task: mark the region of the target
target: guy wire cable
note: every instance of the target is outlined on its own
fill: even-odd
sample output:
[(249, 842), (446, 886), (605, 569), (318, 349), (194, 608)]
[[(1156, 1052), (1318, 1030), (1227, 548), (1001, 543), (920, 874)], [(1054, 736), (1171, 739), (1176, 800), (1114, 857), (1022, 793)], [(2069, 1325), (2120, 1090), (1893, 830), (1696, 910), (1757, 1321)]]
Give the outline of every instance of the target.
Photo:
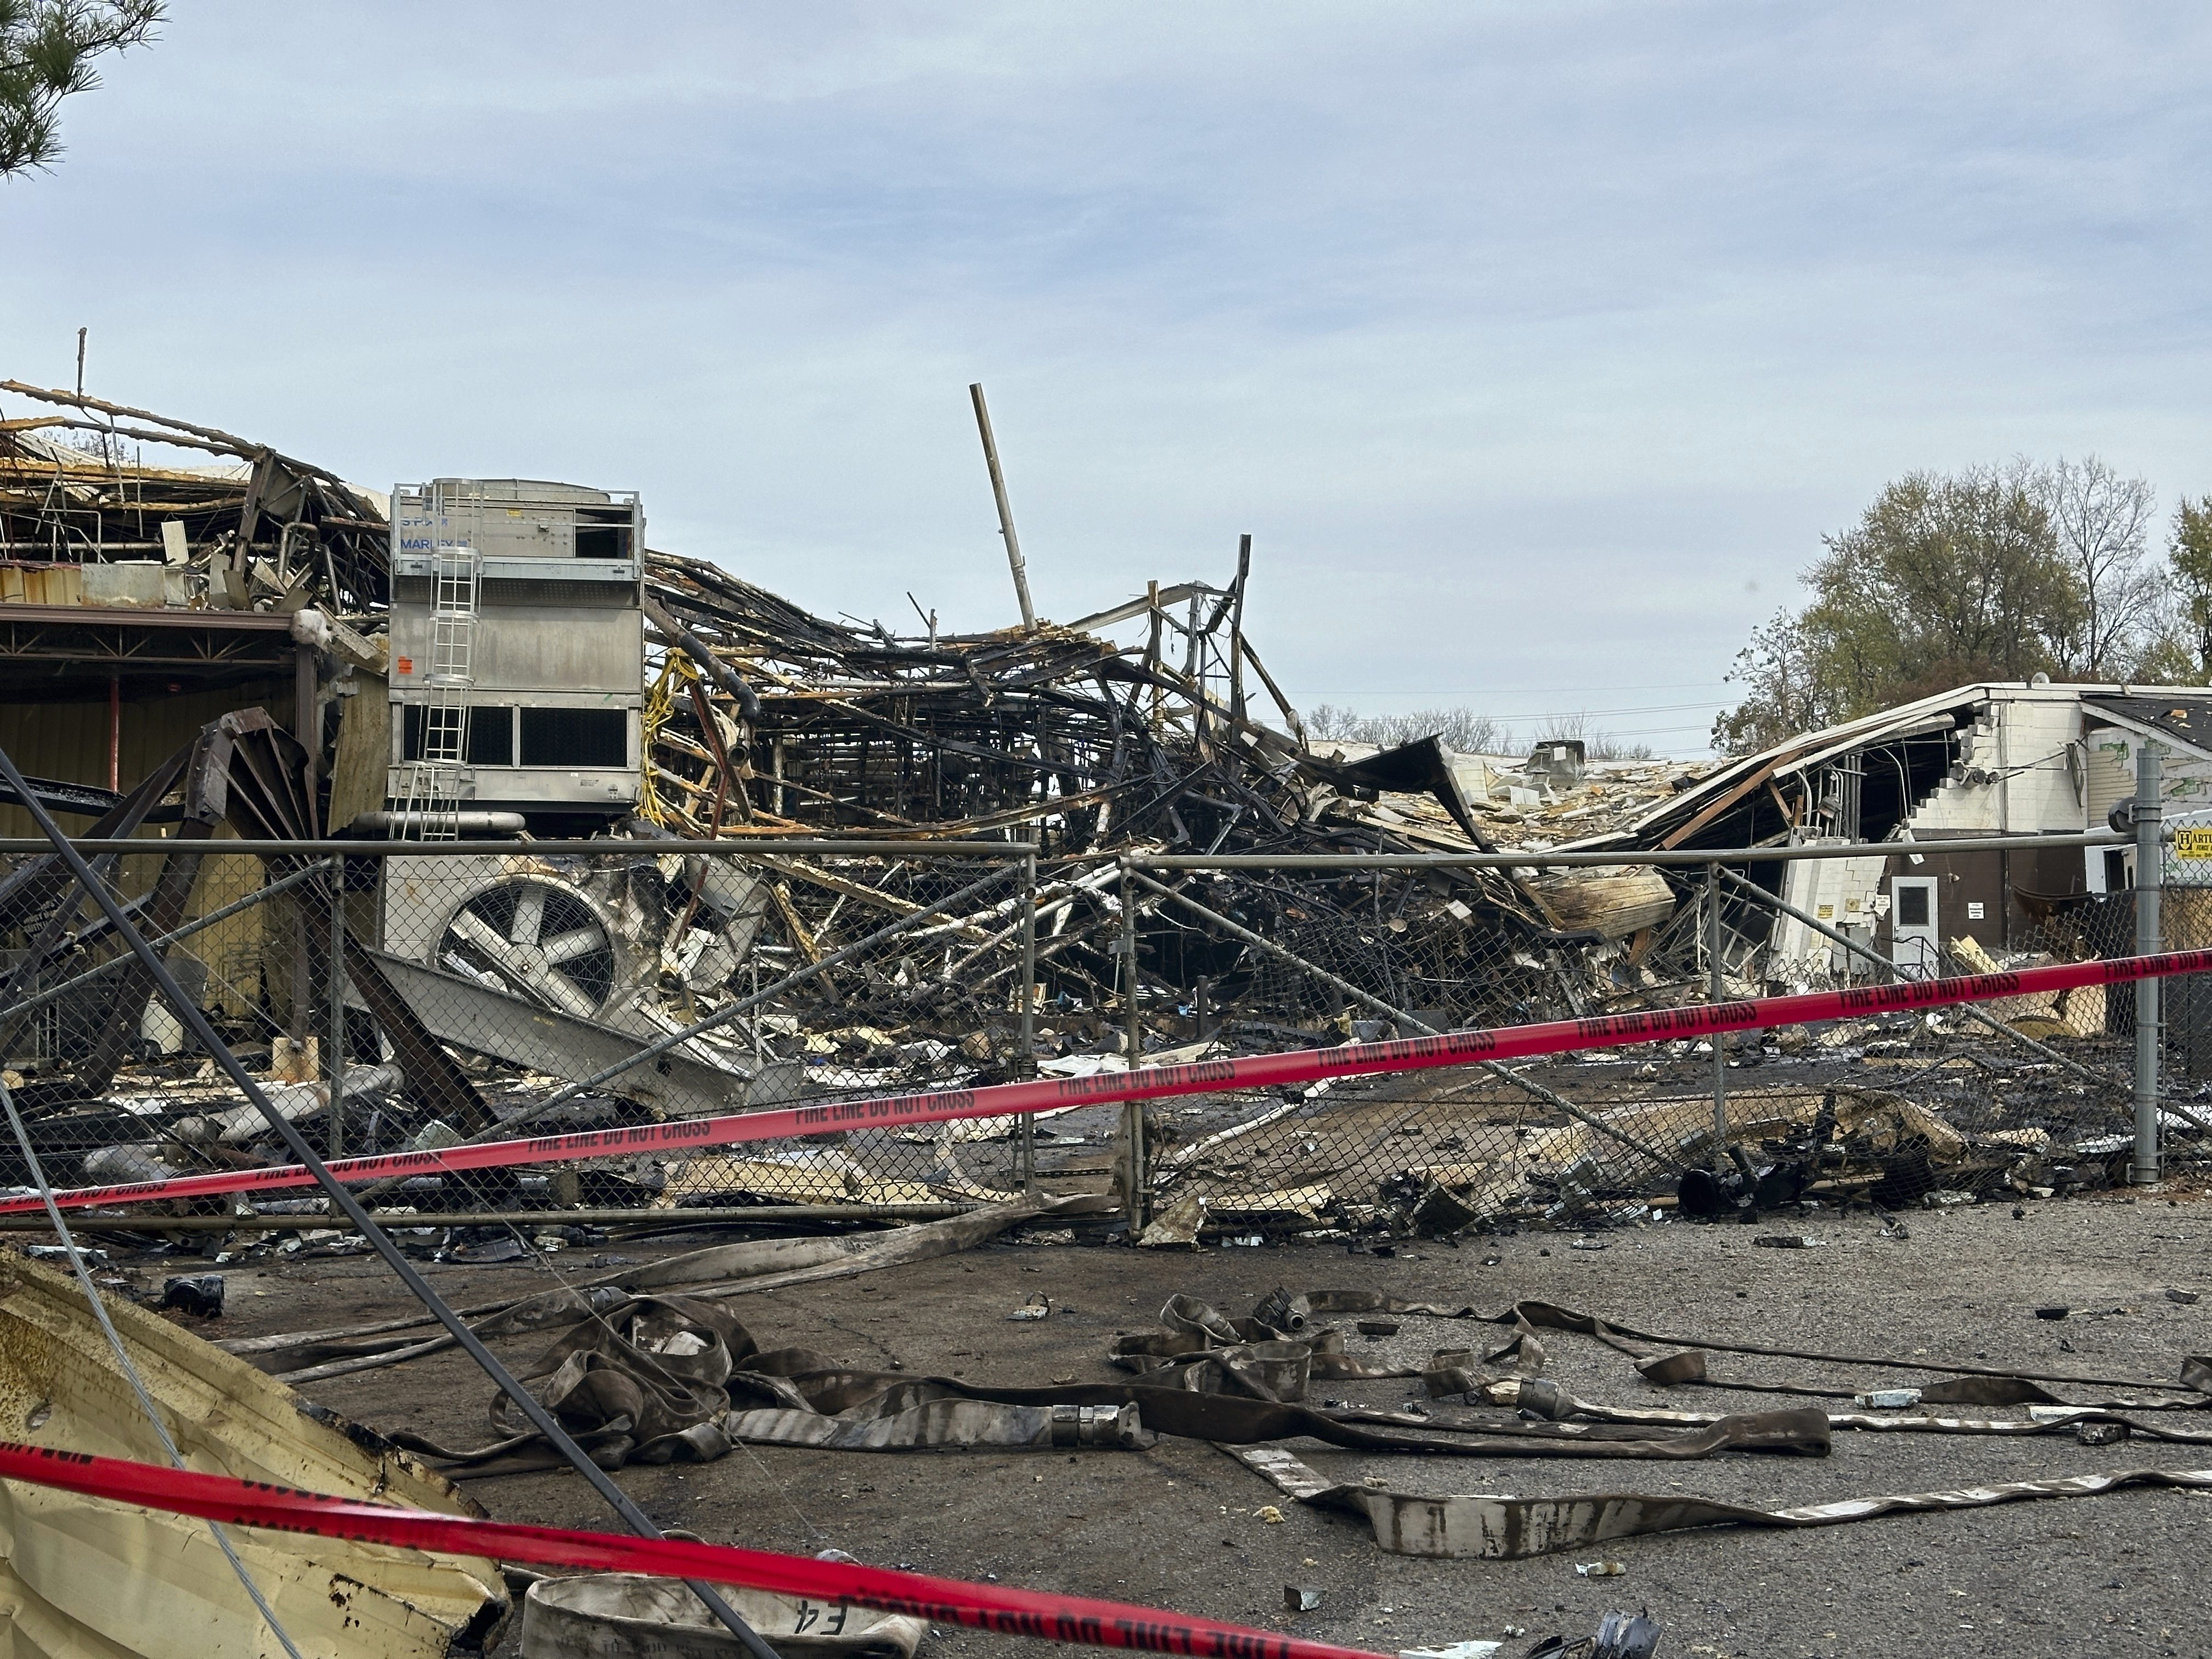
[[(190, 997), (42, 804), (32, 797), (27, 781), (4, 749), (0, 749), (0, 778), (14, 787), (41, 832), (104, 912), (117, 936), (131, 950), (180, 1021), (284, 1141), (290, 1154), (329, 1194), (332, 1202), (380, 1254), (422, 1307), (436, 1317), (459, 1345), (541, 1434), (577, 1469), (634, 1532), (650, 1540), (664, 1536), (658, 1527), (571, 1437), (552, 1413), (516, 1379), (434, 1288), (349, 1190), (332, 1176), (300, 1129), (278, 1110)], [(781, 1659), (775, 1650), (711, 1585), (687, 1579), (687, 1585), (757, 1659)]]
[[(173, 1466), (181, 1471), (187, 1467), (141, 1376), (111, 1320), (90, 1275), (88, 1266), (52, 1194), (53, 1190), (29, 1139), (24, 1122), (5, 1082), (0, 1080), (0, 1109), (3, 1109), (11, 1129), (89, 1305), (141, 1407)], [(223, 1524), (210, 1522), (210, 1534), (264, 1621), (290, 1659), (304, 1659), (234, 1548)]]

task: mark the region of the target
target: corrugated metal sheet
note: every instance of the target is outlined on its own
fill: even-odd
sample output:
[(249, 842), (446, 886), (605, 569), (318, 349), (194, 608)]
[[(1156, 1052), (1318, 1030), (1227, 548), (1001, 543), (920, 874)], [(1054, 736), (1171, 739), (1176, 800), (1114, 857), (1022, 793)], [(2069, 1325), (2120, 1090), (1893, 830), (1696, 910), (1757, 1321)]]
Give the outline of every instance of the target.
[(2087, 827), (2094, 830), (2106, 828), (2112, 808), (2135, 793), (2134, 746), (2131, 736), (2110, 727), (2093, 728), (2085, 738), (2086, 814)]
[[(288, 725), (294, 690), (288, 680), (125, 702), (119, 720), (119, 781), (125, 791), (190, 740), (209, 721), (234, 710), (261, 706)], [(0, 746), (30, 776), (106, 786), (109, 707), (101, 701), (0, 704)], [(29, 816), (20, 808), (0, 806), (0, 836), (30, 836), (38, 833)], [(63, 820), (65, 829), (82, 830), (86, 820)]]
[[(100, 702), (0, 704), (0, 744), (30, 776), (106, 786), (109, 707)], [(126, 791), (195, 736), (205, 724), (226, 713), (259, 705), (277, 714), (290, 708), (291, 684), (273, 682), (125, 702), (119, 723), (119, 782)], [(289, 1002), (289, 972), (268, 968), (271, 951), (288, 954), (297, 920), (288, 914), (273, 918), (268, 929), (258, 908), (195, 936), (189, 947), (210, 969), (208, 1003), (239, 1017), (247, 1015), (269, 989), (276, 992), (279, 1008)], [(207, 858), (186, 908), (192, 917), (220, 908), (262, 884), (260, 860), (246, 856)], [(159, 870), (157, 857), (125, 860), (119, 885), (130, 894), (145, 891)], [(0, 805), (0, 836), (32, 837), (39, 833), (28, 813), (19, 807)], [(64, 829), (81, 833), (90, 821), (73, 817), (61, 819)], [(150, 828), (140, 833), (151, 842), (159, 832)], [(220, 839), (231, 836), (226, 825), (216, 831)]]

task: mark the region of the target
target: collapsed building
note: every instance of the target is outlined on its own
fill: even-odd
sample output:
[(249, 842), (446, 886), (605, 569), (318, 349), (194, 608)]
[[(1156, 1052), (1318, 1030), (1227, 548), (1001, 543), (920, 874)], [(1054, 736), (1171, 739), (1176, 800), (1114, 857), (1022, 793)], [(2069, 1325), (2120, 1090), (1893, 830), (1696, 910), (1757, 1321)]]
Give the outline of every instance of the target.
[[(1894, 856), (1750, 864), (1718, 898), (1729, 994), (2118, 946), (2102, 902), (2131, 878), (2124, 850), (1943, 854), (1947, 837), (2094, 828), (2128, 789), (2133, 744), (2154, 736), (2175, 756), (2173, 790), (2202, 787), (2212, 695), (2118, 687), (1972, 686), (1713, 768), (1591, 760), (1571, 741), (1510, 758), (1453, 755), (1433, 738), (1387, 750), (1314, 743), (1244, 628), (1249, 543), (1226, 582), (1181, 581), (1080, 619), (963, 634), (820, 617), (708, 561), (653, 550), (635, 494), (542, 480), (441, 478), (382, 493), (206, 426), (8, 382), (30, 414), (0, 423), (0, 667), (16, 693), (0, 736), (48, 808), (115, 835), (191, 834), (205, 846), (122, 863), (117, 879), (160, 933), (201, 929), (170, 949), (201, 997), (350, 1151), (405, 1147), (520, 1121), (550, 1097), (569, 1125), (729, 1111), (844, 1093), (945, 1087), (1220, 1045), (1260, 1048), (1620, 1011), (1709, 995), (1711, 894), (1694, 866), (1562, 867), (1547, 857), (1895, 841)], [(0, 890), (18, 946), (7, 1059), (26, 1069), (47, 1132), (99, 1176), (273, 1153), (218, 1083), (172, 1075), (184, 1034), (130, 977), (73, 990), (116, 951), (31, 859)], [(1287, 1176), (1253, 1210), (1389, 1222), (1434, 1193), (1528, 1189), (1525, 1157), (1472, 1173), (1447, 1110), (1416, 1141), (1345, 1108), (1337, 1131), (1305, 1125)], [(944, 1135), (903, 1167), (702, 1165), (693, 1194), (909, 1203), (979, 1191)], [(1574, 1167), (1620, 1140), (1535, 1078), (1498, 1069), (1494, 1127)], [(309, 878), (305, 857), (223, 855), (235, 836), (428, 844), (407, 857), (342, 859), (343, 903), (252, 902), (252, 889)], [(1250, 1164), (1249, 1102), (1163, 1156), (1157, 1195)], [(1528, 855), (1491, 866), (1316, 868), (1301, 855)], [(1673, 1179), (1679, 1152), (1567, 1182), (1626, 1191)], [(665, 1170), (596, 1178), (603, 1203), (668, 1202)], [(2057, 1021), (2064, 1035), (2104, 1035), (2085, 998)], [(1145, 860), (1180, 856), (1264, 862), (1173, 872)], [(1035, 891), (993, 849), (1035, 848)], [(668, 842), (726, 843), (732, 856), (672, 855)], [(146, 445), (216, 458), (149, 464)], [(1345, 1160), (1374, 1163), (1346, 1193)]]
[[(920, 636), (815, 617), (710, 563), (649, 551), (635, 495), (543, 481), (441, 479), (383, 495), (225, 434), (84, 398), (8, 387), (55, 413), (0, 423), (1, 747), (32, 764), (31, 797), (97, 836), (145, 836), (149, 854), (102, 867), (241, 1051), (264, 1045), (270, 1107), (343, 1150), (425, 1149), (524, 1122), (562, 1097), (568, 1126), (1097, 1065), (1153, 1054), (1605, 1011), (1702, 994), (1708, 888), (1670, 866), (1571, 870), (1550, 860), (1580, 847), (1637, 854), (1878, 842), (1882, 857), (1747, 865), (1747, 881), (1899, 968), (2105, 947), (2130, 868), (2125, 848), (1942, 853), (1945, 839), (2092, 827), (2126, 792), (2135, 750), (2159, 742), (2179, 803), (2212, 778), (2212, 692), (1980, 685), (1710, 770), (1590, 762), (1571, 743), (1515, 759), (1314, 746), (1241, 628), (1249, 566), (1064, 625)], [(1036, 1222), (1039, 1243), (1110, 1206), (1056, 1194), (894, 1233), (720, 1245), (468, 1310), (488, 1335), (564, 1327), (529, 1391), (592, 1449), (506, 1432), (526, 1391), (493, 1371), (495, 1444), (467, 1450), (345, 1423), (143, 1310), (97, 1330), (59, 1276), (19, 1262), (4, 1275), (11, 1439), (151, 1459), (177, 1449), (130, 1414), (99, 1350), (137, 1360), (191, 1457), (258, 1482), (461, 1516), (475, 1505), (403, 1448), (467, 1479), (522, 1468), (713, 1460), (737, 1446), (1109, 1449), (1171, 1431), (1228, 1449), (1291, 1500), (1370, 1518), (1381, 1547), (1477, 1558), (1565, 1548), (1553, 1502), (1590, 1515), (1594, 1542), (1682, 1525), (1802, 1518), (1662, 1497), (1439, 1500), (1324, 1479), (1274, 1442), (1421, 1455), (1698, 1456), (1735, 1448), (1824, 1454), (1832, 1427), (1982, 1434), (2124, 1428), (2094, 1402), (2009, 1424), (1800, 1411), (1753, 1418), (1588, 1406), (1545, 1378), (1537, 1330), (1595, 1335), (1662, 1387), (1704, 1381), (1703, 1350), (1868, 1366), (1904, 1363), (1664, 1336), (1533, 1300), (1484, 1318), (1517, 1328), (1504, 1348), (1356, 1354), (1316, 1315), (1376, 1313), (1364, 1338), (1474, 1311), (1361, 1291), (1275, 1292), (1240, 1318), (1176, 1295), (1158, 1330), (1114, 1340), (1142, 1397), (1062, 1376), (1015, 1391), (758, 1346), (709, 1297), (922, 1260)], [(2052, 1193), (2094, 1182), (2098, 1103), (2048, 1059), (1960, 1054), (1960, 1029), (1913, 1012), (1752, 1039), (1746, 1066), (1825, 1047), (1791, 1082), (1733, 1090), (1728, 1124), (1680, 1082), (1707, 1060), (1586, 1055), (1573, 1100), (1503, 1066), (1198, 1103), (1121, 1196), (1161, 1200), (1150, 1242), (1190, 1243), (1205, 1216), (1334, 1237), (1507, 1219), (1594, 1229), (1672, 1199), (1700, 1213)], [(0, 873), (8, 1088), (47, 1152), (76, 1154), (87, 1179), (129, 1181), (274, 1162), (268, 1121), (211, 1076), (51, 860), (27, 855)], [(155, 1651), (179, 1619), (253, 1628), (205, 1527), (32, 1490), (0, 1580), (33, 1640)], [(490, 1559), (279, 1548), (262, 1539), (246, 1558), (292, 1627), (398, 1652), (466, 1650), (507, 1617), (508, 1571)], [(545, 1258), (579, 1228), (475, 1241), (437, 1212), (666, 1202), (674, 1167), (630, 1160), (559, 1174), (502, 1170), (457, 1193), (411, 1179), (393, 1193), (411, 1250), (459, 1262)], [(896, 1182), (860, 1134), (690, 1163), (689, 1201), (988, 1200), (939, 1139), (927, 1179)], [(1734, 895), (1720, 918), (1730, 990), (1875, 972), (1804, 920)], [(426, 1318), (337, 1330), (316, 1328), (228, 1344), (299, 1384), (442, 1350)], [(700, 1618), (671, 1582), (562, 1578), (532, 1587), (538, 1616), (563, 1595), (580, 1645), (619, 1623), (648, 1645)], [(141, 1212), (124, 1234), (258, 1237), (290, 1220), (323, 1252), (352, 1253), (322, 1199), (239, 1202), (229, 1213)], [(1480, 852), (1506, 866), (1351, 871), (1290, 864), (1125, 877), (1147, 857)], [(1986, 1365), (1927, 1362), (1936, 1385), (1856, 1395), (1870, 1409), (2055, 1399)], [(1389, 1380), (1455, 1407), (1307, 1401), (1310, 1383)], [(819, 1607), (754, 1598), (744, 1608), (763, 1628), (805, 1630)], [(221, 1276), (172, 1281), (161, 1305), (220, 1310)], [(154, 467), (126, 447), (191, 441), (221, 463)], [(973, 848), (1035, 844), (1034, 890)], [(2078, 1480), (1977, 1488), (1972, 1502), (2098, 1490)], [(1954, 1504), (1953, 1491), (1833, 1506), (1856, 1516)], [(850, 1649), (911, 1654), (925, 1626), (851, 1635)], [(2184, 1361), (2185, 1397), (2121, 1405), (2201, 1407), (2203, 1364)], [(412, 841), (404, 859), (344, 851)]]
[[(266, 708), (305, 750), (306, 835), (713, 839), (809, 835), (1035, 839), (1048, 885), (1071, 889), (1040, 955), (1054, 996), (1101, 1006), (1118, 994), (1112, 943), (1121, 902), (1097, 866), (1127, 852), (1461, 852), (1496, 848), (1485, 820), (1513, 820), (1576, 782), (1565, 750), (1506, 783), (1426, 744), (1353, 757), (1317, 755), (1241, 624), (1249, 561), (1227, 586), (1186, 581), (1071, 624), (917, 637), (817, 617), (707, 562), (648, 551), (636, 497), (565, 484), (446, 479), (383, 495), (229, 434), (101, 401), (8, 383), (39, 412), (0, 428), (0, 527), (9, 558), (0, 582), (0, 667), (20, 693), (5, 738), (61, 811), (96, 817), (221, 712)], [(843, 928), (932, 897), (927, 869), (889, 870), (876, 882), (792, 860), (732, 865), (703, 887), (688, 876), (642, 902), (626, 884), (456, 849), (451, 860), (422, 862), (364, 918), (383, 951), (586, 1021), (651, 1024), (639, 981), (675, 966), (687, 1005), (761, 950), (797, 960), (835, 949)], [(1385, 1000), (1452, 1024), (1589, 1006), (1578, 948), (1607, 934), (1612, 883), (1475, 870), (1385, 882), (1240, 878), (1215, 905), (1338, 959), (1388, 933), (1391, 964), (1372, 977)], [(1201, 980), (1217, 1011), (1253, 996), (1243, 945), (1181, 926), (1146, 933), (1142, 965), (1163, 994), (1185, 1005)], [(1344, 1012), (1341, 998), (1280, 982), (1255, 1016), (1302, 1025)], [(557, 961), (509, 949), (518, 908), (562, 939)], [(147, 465), (146, 444), (216, 454), (212, 465)], [(1626, 908), (1651, 905), (1648, 880)]]
[[(1748, 878), (1797, 916), (1741, 894), (1723, 905), (1725, 969), (1742, 988), (1787, 990), (1871, 977), (1884, 971), (1872, 959), (1912, 975), (1985, 969), (1992, 963), (2123, 954), (2132, 941), (2136, 853), (2132, 846), (1990, 848), (1948, 853), (1944, 844), (2103, 831), (2136, 795), (2138, 756), (2146, 743), (2160, 751), (2164, 815), (2185, 825), (2212, 814), (2212, 690), (2055, 683), (2030, 684), (1981, 683), (1936, 694), (1721, 765), (1606, 834), (1576, 841), (1578, 850), (1638, 851), (1883, 844), (1878, 855), (1746, 865)], [(2182, 858), (2160, 879), (2181, 889), (2167, 907), (2166, 943), (2195, 949), (2212, 917), (2197, 905), (2199, 860)], [(1649, 985), (1695, 977), (1694, 900), (1673, 933), (1650, 939), (1642, 955)], [(1692, 868), (1672, 878), (1685, 899), (1702, 877)], [(1806, 917), (1850, 937), (1858, 952), (1809, 927)]]

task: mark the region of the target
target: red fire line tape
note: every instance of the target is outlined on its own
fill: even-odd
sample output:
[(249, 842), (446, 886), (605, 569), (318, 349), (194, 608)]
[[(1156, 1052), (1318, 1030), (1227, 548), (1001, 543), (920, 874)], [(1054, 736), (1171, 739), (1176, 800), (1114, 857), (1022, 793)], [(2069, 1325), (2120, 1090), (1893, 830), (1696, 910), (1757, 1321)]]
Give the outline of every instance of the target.
[[(586, 1159), (663, 1150), (683, 1152), (850, 1129), (878, 1129), (1229, 1089), (1252, 1088), (1534, 1056), (1583, 1048), (1657, 1042), (1769, 1026), (1991, 1000), (2212, 970), (2212, 951), (2186, 951), (1686, 1007), (1329, 1048), (924, 1094), (870, 1098), (726, 1116), (677, 1120), (630, 1127), (329, 1160), (330, 1173), (346, 1182), (416, 1176), (483, 1168)], [(69, 1207), (200, 1197), (312, 1185), (314, 1178), (301, 1166), (287, 1165), (64, 1190), (54, 1196)], [(38, 1212), (40, 1198), (0, 1200), (0, 1215)]]
[(458, 1556), (739, 1584), (831, 1603), (843, 1602), (948, 1624), (1074, 1644), (1225, 1659), (1378, 1659), (1370, 1653), (1128, 1604), (1036, 1592), (739, 1547), (544, 1528), (392, 1508), (262, 1483), (0, 1441), (0, 1477), (216, 1522)]

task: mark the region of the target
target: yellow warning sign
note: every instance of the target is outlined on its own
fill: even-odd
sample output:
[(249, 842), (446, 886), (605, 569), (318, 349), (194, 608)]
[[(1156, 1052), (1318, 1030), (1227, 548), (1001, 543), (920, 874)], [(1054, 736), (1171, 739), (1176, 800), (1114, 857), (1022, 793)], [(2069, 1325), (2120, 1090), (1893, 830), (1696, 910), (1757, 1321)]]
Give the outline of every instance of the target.
[(2175, 830), (2172, 846), (2175, 855), (2184, 858), (2212, 858), (2212, 828), (2185, 828)]

